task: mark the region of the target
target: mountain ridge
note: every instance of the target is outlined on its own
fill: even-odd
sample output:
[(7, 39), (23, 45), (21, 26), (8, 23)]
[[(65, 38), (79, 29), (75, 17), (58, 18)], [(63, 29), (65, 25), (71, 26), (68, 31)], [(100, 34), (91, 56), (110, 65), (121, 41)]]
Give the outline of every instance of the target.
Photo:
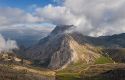
[[(57, 26), (48, 36), (42, 39), (34, 46), (25, 51), (26, 55), (26, 57), (35, 61), (39, 64), (36, 65), (39, 65), (47, 67), (51, 69), (55, 69), (64, 68), (71, 64), (73, 64), (75, 62), (87, 63), (88, 64), (93, 63), (99, 58), (102, 56), (108, 56), (106, 55), (104, 54), (108, 52), (103, 52), (103, 49), (108, 48), (124, 48), (125, 46), (125, 42), (124, 44), (125, 37), (119, 37), (119, 35), (108, 36), (94, 37), (86, 36), (80, 33), (76, 32), (70, 32), (71, 29), (75, 27), (72, 25), (60, 25), (62, 26)], [(111, 56), (110, 56), (111, 58), (113, 57)], [(124, 35), (123, 33), (122, 36)], [(109, 56), (110, 54), (107, 55)]]

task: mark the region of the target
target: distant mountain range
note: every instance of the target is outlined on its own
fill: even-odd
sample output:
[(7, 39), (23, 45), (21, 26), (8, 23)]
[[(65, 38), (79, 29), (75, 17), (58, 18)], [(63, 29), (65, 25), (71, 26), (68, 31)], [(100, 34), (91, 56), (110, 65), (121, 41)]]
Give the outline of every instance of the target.
[(67, 67), (69, 65), (79, 63), (93, 64), (100, 63), (110, 63), (121, 62), (125, 62), (125, 48), (125, 33), (116, 35), (109, 36), (93, 37), (84, 35), (80, 33), (76, 32), (69, 33), (68, 30), (75, 26), (71, 25), (60, 25), (62, 26), (57, 26), (48, 36), (42, 39), (35, 45), (29, 48), (25, 51), (25, 57), (34, 61), (34, 65), (35, 64), (47, 67), (53, 69), (58, 69)]
[(28, 47), (35, 44), (42, 38), (48, 35), (50, 32), (45, 31), (31, 30), (32, 29), (27, 30), (29, 29), (25, 30), (27, 29), (21, 30), (10, 29), (8, 30), (0, 30), (0, 34), (1, 34), (6, 38), (4, 39), (9, 39), (16, 40), (16, 41), (19, 46), (23, 46)]

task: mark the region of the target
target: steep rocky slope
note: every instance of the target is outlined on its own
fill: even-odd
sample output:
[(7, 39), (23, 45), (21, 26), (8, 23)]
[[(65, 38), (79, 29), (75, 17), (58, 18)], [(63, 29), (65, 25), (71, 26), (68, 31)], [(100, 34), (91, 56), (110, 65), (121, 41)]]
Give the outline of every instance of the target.
[(40, 41), (38, 44), (32, 47), (26, 52), (27, 54), (26, 56), (31, 59), (38, 61), (39, 61), (39, 64), (43, 66), (43, 65), (46, 66), (53, 68), (54, 66), (54, 68), (56, 67), (60, 67), (67, 63), (67, 61), (69, 61), (71, 56), (70, 53), (71, 49), (70, 51), (68, 44), (68, 38), (66, 34), (65, 36), (62, 32), (63, 28), (62, 26), (62, 29), (58, 28), (60, 29), (58, 33), (58, 30), (56, 30), (57, 28), (47, 37), (41, 40)]
[[(25, 53), (26, 54), (25, 56), (30, 59), (33, 60), (36, 65), (39, 65), (47, 67), (53, 69), (65, 68), (66, 66), (70, 64), (81, 63), (85, 63), (89, 64), (91, 63), (95, 63), (95, 61), (103, 56), (109, 56), (109, 54), (104, 54), (108, 52), (104, 49), (115, 49), (113, 48), (117, 49), (124, 48), (125, 46), (124, 39), (125, 41), (125, 34), (116, 35), (110, 36), (95, 37), (85, 36), (77, 32), (68, 33), (70, 32), (68, 31), (75, 27), (72, 25), (60, 25), (62, 26), (57, 26), (48, 36), (40, 40), (38, 44), (34, 45), (34, 46), (29, 48)], [(115, 58), (113, 57), (111, 56), (111, 58)]]
[[(37, 61), (39, 61), (39, 65), (46, 66), (50, 68), (56, 69), (61, 68), (63, 68), (67, 66), (68, 64), (73, 63), (80, 61), (82, 62), (89, 63), (94, 62), (94, 60), (100, 56), (99, 52), (93, 47), (89, 45), (85, 44), (85, 45), (80, 44), (76, 41), (75, 41), (70, 33), (66, 33), (66, 29), (67, 30), (73, 27), (72, 25), (68, 26), (64, 25), (66, 26), (62, 25), (64, 26), (57, 26), (51, 33), (51, 34), (44, 38), (45, 39), (40, 40), (40, 42), (36, 45), (30, 48), (26, 51), (26, 56), (31, 59)], [(82, 51), (79, 51), (80, 50)]]

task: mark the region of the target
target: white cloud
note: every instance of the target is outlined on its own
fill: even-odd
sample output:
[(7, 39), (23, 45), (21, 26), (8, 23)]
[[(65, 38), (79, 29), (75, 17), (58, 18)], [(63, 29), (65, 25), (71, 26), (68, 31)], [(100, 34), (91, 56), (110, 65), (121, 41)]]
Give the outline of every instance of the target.
[(40, 31), (50, 32), (54, 29), (55, 25), (50, 24), (46, 25), (42, 24), (28, 24), (24, 23), (26, 24), (15, 24), (8, 26), (2, 26), (0, 27), (0, 31), (5, 30), (13, 29), (14, 30), (18, 30), (16, 31), (21, 30), (27, 30), (25, 29), (29, 30), (33, 30)]
[[(70, 11), (71, 10), (64, 6), (54, 6), (50, 4), (49, 5), (42, 8), (37, 8), (36, 11), (36, 15), (43, 19), (46, 23), (47, 22), (57, 25), (72, 25), (72, 24), (78, 27), (77, 28), (76, 30), (80, 32), (82, 32), (80, 31), (86, 32), (92, 28), (91, 24), (88, 22), (87, 23), (86, 16), (83, 15), (79, 16), (78, 14), (78, 16), (74, 14)], [(82, 25), (86, 26), (88, 27), (84, 27), (84, 30), (84, 31), (80, 29), (83, 29), (81, 26), (84, 26)]]
[(125, 32), (124, 26), (125, 20), (125, 0), (65, 0), (64, 5), (62, 6), (55, 6), (49, 5), (42, 8), (37, 8), (36, 11), (36, 15), (42, 18), (45, 22), (49, 22), (57, 25), (61, 24), (74, 25), (78, 27), (74, 30), (76, 30), (83, 33), (85, 35), (97, 36), (106, 35), (110, 35), (114, 34), (121, 33)]
[(18, 47), (16, 43), (16, 41), (12, 40), (5, 40), (3, 36), (0, 34), (0, 52), (7, 51), (7, 52), (13, 50), (14, 49), (18, 49)]
[(41, 18), (43, 18), (44, 22), (49, 22), (57, 25), (60, 24), (67, 24), (68, 25), (73, 23), (77, 17), (75, 17), (69, 10), (68, 11), (66, 7), (56, 6), (54, 6), (50, 4), (42, 8), (37, 8), (36, 11), (36, 15), (40, 17)]
[[(72, 14), (74, 14), (76, 16), (81, 16), (81, 19), (83, 15), (84, 16), (86, 17), (86, 23), (83, 23), (83, 19), (77, 26), (80, 26), (76, 29), (78, 29), (78, 31), (80, 31), (80, 29), (83, 34), (85, 34), (95, 36), (106, 35), (110, 35), (114, 34), (121, 33), (125, 32), (125, 26), (124, 28), (125, 24), (124, 24), (125, 22), (125, 0), (65, 0), (64, 6), (70, 10)], [(88, 29), (85, 28), (87, 27)]]
[[(34, 12), (30, 13), (24, 11), (16, 8), (5, 8), (7, 9), (0, 8), (0, 26), (6, 25), (19, 24), (29, 24), (33, 23), (37, 24), (39, 22), (46, 22), (51, 23), (57, 25), (63, 24), (68, 25), (74, 25), (78, 27), (74, 30), (81, 32), (85, 35), (97, 36), (104, 35), (109, 35), (114, 34), (121, 33), (125, 32), (125, 7), (125, 0), (63, 0), (63, 5), (59, 6), (54, 6), (50, 4), (44, 7), (39, 7), (35, 5)], [(55, 0), (55, 2), (61, 2), (61, 0)], [(35, 27), (34, 29), (36, 29)], [(37, 28), (38, 30), (38, 27)]]
[(24, 11), (20, 9), (16, 8), (4, 7), (6, 8), (0, 8), (0, 26), (8, 26), (18, 24), (24, 23), (22, 24), (28, 23), (32, 23), (39, 22), (39, 21), (38, 17), (36, 17), (31, 14)]

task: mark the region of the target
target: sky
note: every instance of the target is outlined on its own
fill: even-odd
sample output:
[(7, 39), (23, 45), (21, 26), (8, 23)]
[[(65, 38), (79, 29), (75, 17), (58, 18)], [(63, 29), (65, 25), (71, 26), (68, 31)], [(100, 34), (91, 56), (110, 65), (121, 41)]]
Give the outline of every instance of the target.
[[(29, 29), (41, 31), (51, 31), (55, 26), (56, 25), (72, 25), (76, 26), (74, 30), (72, 31), (77, 31), (85, 35), (94, 36), (100, 36), (117, 34), (124, 33), (125, 31), (125, 0), (0, 0), (0, 30), (4, 29), (15, 29), (13, 30)], [(37, 29), (36, 27), (37, 25)]]
[(34, 19), (32, 20), (36, 19), (32, 16), (33, 14), (34, 9), (38, 7), (43, 7), (49, 4), (53, 4), (55, 6), (60, 4), (52, 0), (0, 0), (0, 52), (5, 51), (11, 51), (13, 49), (18, 49), (19, 44), (20, 44), (26, 47), (30, 46), (38, 42), (39, 40), (40, 39), (44, 37), (50, 32), (51, 32), (54, 27), (54, 25), (46, 22), (41, 22), (43, 21), (37, 22), (31, 20)]
[(36, 43), (42, 38), (49, 34), (55, 27), (57, 25), (74, 25), (75, 27), (71, 30), (68, 32), (72, 32), (76, 31), (83, 34), (83, 35), (94, 36), (94, 37), (110, 35), (116, 34), (125, 33), (125, 0), (0, 0), (0, 51), (7, 50), (7, 51), (14, 48), (17, 48), (17, 43), (21, 42), (21, 44), (23, 43), (26, 45), (25, 43)]
[(56, 4), (58, 3), (53, 0), (0, 0), (0, 6), (3, 7), (8, 7), (6, 6), (11, 7), (21, 8), (24, 9), (33, 5), (41, 6), (41, 7), (45, 6), (49, 4), (58, 5)]

